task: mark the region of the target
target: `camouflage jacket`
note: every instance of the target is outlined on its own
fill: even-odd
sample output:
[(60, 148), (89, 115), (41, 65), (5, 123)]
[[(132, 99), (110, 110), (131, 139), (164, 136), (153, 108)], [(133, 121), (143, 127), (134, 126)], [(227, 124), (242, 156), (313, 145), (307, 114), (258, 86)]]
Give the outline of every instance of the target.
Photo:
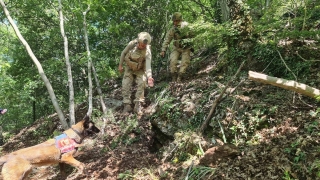
[[(147, 76), (148, 77), (152, 77), (151, 62), (152, 55), (151, 52), (151, 46), (149, 45), (148, 44), (145, 50), (146, 52), (142, 54), (145, 54), (145, 72)], [(120, 59), (120, 63), (121, 65), (125, 62), (125, 58), (127, 54), (137, 46), (138, 41), (139, 40), (135, 39), (129, 42), (129, 43), (123, 51), (122, 51)]]
[(176, 27), (172, 27), (167, 33), (164, 41), (162, 45), (161, 51), (166, 51), (167, 46), (168, 47), (172, 40), (173, 40), (173, 45), (177, 48), (183, 48), (183, 49), (192, 47), (192, 39), (194, 36), (194, 34), (192, 30), (188, 27), (188, 23), (184, 21), (182, 21), (180, 26)]

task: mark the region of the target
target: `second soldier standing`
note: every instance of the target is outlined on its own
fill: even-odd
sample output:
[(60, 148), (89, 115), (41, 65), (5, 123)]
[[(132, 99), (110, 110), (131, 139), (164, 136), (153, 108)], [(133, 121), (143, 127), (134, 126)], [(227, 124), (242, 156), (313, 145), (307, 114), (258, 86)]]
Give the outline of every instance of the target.
[[(193, 38), (193, 32), (189, 30), (187, 22), (183, 21), (182, 14), (179, 12), (175, 12), (172, 16), (173, 26), (167, 33), (164, 42), (163, 42), (160, 55), (163, 57), (165, 56), (166, 50), (171, 41), (173, 40), (173, 44), (174, 46), (172, 51), (170, 55), (170, 72), (172, 77), (172, 81), (176, 81), (180, 82), (185, 75), (187, 67), (189, 66), (191, 58), (191, 51), (193, 51), (192, 45), (191, 42), (191, 38)], [(180, 68), (177, 67), (178, 63), (178, 60), (181, 55), (181, 59)]]

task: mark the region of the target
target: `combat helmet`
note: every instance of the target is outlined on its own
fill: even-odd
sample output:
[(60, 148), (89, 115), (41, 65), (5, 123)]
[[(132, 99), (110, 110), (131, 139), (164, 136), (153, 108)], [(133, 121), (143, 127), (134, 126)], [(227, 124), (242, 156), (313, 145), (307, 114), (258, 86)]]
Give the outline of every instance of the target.
[(174, 13), (173, 13), (172, 17), (172, 21), (182, 21), (182, 14), (180, 12), (176, 12)]
[(151, 42), (151, 37), (149, 33), (145, 32), (142, 32), (138, 34), (138, 41), (143, 43), (146, 44), (150, 44)]

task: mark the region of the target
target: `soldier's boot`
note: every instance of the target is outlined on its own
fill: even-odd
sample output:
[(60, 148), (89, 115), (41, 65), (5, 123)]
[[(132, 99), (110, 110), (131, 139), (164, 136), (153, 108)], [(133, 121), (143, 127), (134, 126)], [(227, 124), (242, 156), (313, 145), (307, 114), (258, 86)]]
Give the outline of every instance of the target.
[(142, 115), (143, 114), (142, 109), (141, 103), (139, 102), (135, 102), (134, 111), (137, 115)]
[(172, 73), (172, 82), (176, 82), (177, 80), (177, 73)]
[(130, 113), (132, 110), (132, 108), (130, 104), (125, 103), (124, 106), (123, 112), (121, 113), (125, 114)]
[(179, 82), (179, 84), (182, 80), (184, 76), (184, 74), (183, 73), (179, 73), (177, 78), (177, 82)]

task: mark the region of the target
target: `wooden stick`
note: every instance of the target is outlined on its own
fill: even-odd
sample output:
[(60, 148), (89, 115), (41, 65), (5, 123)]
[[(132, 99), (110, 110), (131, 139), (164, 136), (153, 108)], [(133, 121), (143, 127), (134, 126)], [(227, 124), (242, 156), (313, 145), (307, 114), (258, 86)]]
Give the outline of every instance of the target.
[(216, 100), (214, 101), (208, 116), (207, 117), (203, 123), (200, 129), (200, 133), (203, 134), (205, 129), (206, 129), (212, 117), (213, 113), (214, 112), (216, 107), (221, 99), (222, 99), (223, 95), (226, 91), (230, 84), (237, 76), (241, 70), (244, 65), (246, 61), (247, 60), (243, 61), (239, 68), (238, 69), (236, 73), (227, 83), (227, 84), (222, 91)]
[(266, 84), (269, 84), (275, 86), (280, 87), (284, 89), (290, 90), (313, 98), (320, 95), (320, 90), (309, 86), (292, 80), (288, 80), (280, 78), (274, 77), (259, 73), (251, 71), (249, 71), (249, 79), (252, 80)]

